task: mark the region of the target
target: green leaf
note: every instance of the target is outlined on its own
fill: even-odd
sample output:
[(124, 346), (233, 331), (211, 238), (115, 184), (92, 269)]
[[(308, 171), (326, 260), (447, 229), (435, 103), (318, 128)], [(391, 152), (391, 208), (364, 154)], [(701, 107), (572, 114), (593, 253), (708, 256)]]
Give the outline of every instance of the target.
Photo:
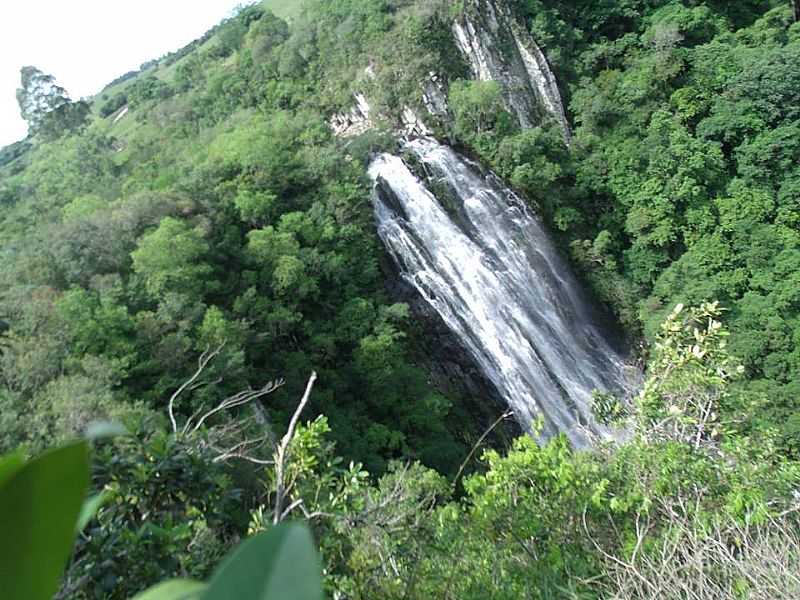
[(104, 504), (108, 497), (108, 493), (104, 491), (89, 498), (83, 503), (77, 523), (76, 528), (76, 532), (79, 533), (83, 531), (102, 505)]
[(322, 600), (321, 567), (313, 539), (307, 527), (299, 524), (283, 524), (246, 541), (218, 568), (201, 600)]
[(136, 595), (132, 600), (195, 600), (199, 599), (201, 594), (206, 587), (204, 583), (183, 579), (173, 579), (156, 585), (141, 593)]
[(4, 484), (6, 480), (13, 476), (24, 464), (24, 458), (21, 452), (16, 452), (0, 458), (0, 487)]
[(49, 600), (57, 590), (60, 577), (72, 549), (77, 519), (89, 484), (88, 448), (85, 441), (50, 451), (18, 468), (15, 473), (0, 484), (0, 530), (2, 534), (0, 545), (0, 588), (4, 600)]

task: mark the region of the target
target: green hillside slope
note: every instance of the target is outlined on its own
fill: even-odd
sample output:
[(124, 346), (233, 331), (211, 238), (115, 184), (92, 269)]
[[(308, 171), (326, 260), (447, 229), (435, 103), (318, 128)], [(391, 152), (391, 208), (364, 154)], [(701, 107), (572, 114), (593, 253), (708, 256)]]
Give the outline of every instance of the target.
[(303, 0), (263, 0), (262, 5), (265, 9), (269, 10), (278, 16), (284, 19), (292, 19), (297, 17), (302, 10)]
[[(85, 120), (53, 110), (28, 141), (0, 150), (0, 450), (34, 453), (80, 435), (96, 419), (121, 422), (131, 435), (95, 443), (93, 489), (106, 492), (104, 506), (79, 538), (60, 593), (63, 598), (126, 598), (167, 577), (206, 578), (233, 545), (283, 518), (309, 520), (324, 559), (326, 594), (338, 598), (791, 598), (800, 596), (797, 492), (800, 486), (800, 31), (789, 2), (504, 0), (517, 26), (539, 42), (558, 80), (573, 135), (570, 147), (552, 118), (522, 130), (505, 107), (500, 84), (474, 81), (453, 37), (452, 22), (489, 9), (483, 0), (266, 0), (243, 9), (196, 41), (115, 81), (92, 98)], [(435, 136), (506, 180), (544, 221), (599, 307), (617, 320), (645, 382), (630, 398), (596, 397), (597, 418), (624, 422), (618, 445), (576, 451), (562, 436), (539, 445), (511, 422), (440, 330), (412, 311), (376, 232), (366, 169), (375, 151), (396, 150), (404, 108), (423, 116)], [(356, 91), (370, 100), (370, 120), (356, 136), (335, 136), (332, 118), (352, 110)], [(318, 374), (280, 471), (274, 467), (279, 445), (312, 373)], [(426, 112), (422, 87), (440, 81), (449, 109), (435, 119)]]

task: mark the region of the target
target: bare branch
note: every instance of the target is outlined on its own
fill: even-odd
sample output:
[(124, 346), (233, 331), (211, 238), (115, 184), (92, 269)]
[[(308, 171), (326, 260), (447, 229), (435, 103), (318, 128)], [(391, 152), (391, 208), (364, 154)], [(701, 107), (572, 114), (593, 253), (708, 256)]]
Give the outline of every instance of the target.
[(648, 532), (649, 522), (640, 529), (637, 518), (637, 546), (642, 548), (641, 537), (649, 537), (649, 551), (634, 552), (630, 560), (624, 560), (616, 553), (604, 550), (590, 535), (584, 511), (583, 522), (586, 535), (604, 559), (606, 581), (602, 584), (613, 598), (620, 600), (728, 600), (745, 595), (756, 600), (788, 600), (800, 597), (800, 531), (796, 514), (791, 511), (756, 523), (725, 519), (699, 526), (691, 498), (672, 505), (663, 501), (658, 504), (665, 529), (651, 536)]
[(273, 516), (273, 523), (278, 524), (283, 518), (283, 506), (285, 491), (284, 483), (285, 463), (288, 448), (293, 437), (301, 414), (309, 400), (312, 389), (317, 377), (316, 372), (312, 372), (307, 384), (304, 394), (293, 415), (286, 432), (276, 450), (275, 456), (276, 484), (276, 491), (275, 504)]
[(305, 503), (301, 500), (298, 506), (303, 513), (305, 518), (310, 521), (317, 518), (324, 517), (330, 518), (334, 518), (337, 516), (328, 512), (319, 511), (309, 512), (307, 508), (305, 507)]
[(200, 429), (207, 419), (221, 411), (230, 409), (247, 404), (273, 392), (277, 389), (284, 385), (285, 381), (281, 379), (267, 383), (264, 387), (257, 390), (245, 390), (238, 393), (225, 399), (214, 408), (205, 413), (192, 428), (191, 418), (186, 423), (183, 429), (183, 433), (191, 432), (194, 433)]
[(301, 498), (295, 500), (285, 509), (281, 515), (280, 520), (281, 521), (288, 517), (291, 512), (296, 508), (302, 504), (303, 504), (303, 499)]
[[(226, 343), (224, 342), (214, 349), (208, 348), (199, 356), (197, 369), (171, 396), (168, 405), (168, 411), (173, 433), (185, 436), (197, 433), (205, 426), (208, 430), (206, 438), (197, 443), (216, 452), (213, 462), (220, 462), (232, 459), (239, 459), (261, 465), (273, 464), (273, 459), (264, 459), (252, 453), (262, 446), (274, 446), (274, 437), (261, 407), (255, 401), (283, 386), (285, 382), (283, 379), (272, 381), (260, 388), (243, 390), (224, 399), (211, 409), (201, 406), (179, 427), (175, 412), (175, 406), (181, 394), (189, 394), (197, 389), (223, 382), (223, 377), (203, 382), (202, 376), (210, 363), (220, 354)], [(210, 418), (222, 412), (250, 404), (253, 408), (256, 422), (265, 429), (264, 436), (242, 440), (230, 445), (230, 441), (245, 437), (247, 423), (241, 419), (218, 423), (208, 429), (207, 424)]]
[(244, 440), (227, 449), (218, 448), (211, 446), (217, 451), (221, 453), (212, 460), (216, 463), (232, 459), (241, 459), (255, 464), (264, 465), (271, 465), (275, 462), (271, 459), (262, 459), (250, 454), (253, 451), (265, 445), (269, 439), (266, 435), (259, 438)]
[(172, 427), (173, 433), (177, 433), (178, 428), (174, 413), (174, 405), (179, 396), (189, 387), (194, 385), (205, 369), (209, 362), (215, 358), (221, 351), (225, 345), (225, 341), (212, 351), (208, 348), (202, 353), (198, 360), (198, 367), (194, 374), (181, 385), (171, 396), (168, 405), (168, 413)]
[(484, 432), (473, 446), (471, 450), (460, 466), (452, 485), (455, 488), (463, 471), (477, 450), (489, 434), (503, 421), (513, 416), (513, 412), (509, 410), (501, 414), (491, 426), (484, 431)]

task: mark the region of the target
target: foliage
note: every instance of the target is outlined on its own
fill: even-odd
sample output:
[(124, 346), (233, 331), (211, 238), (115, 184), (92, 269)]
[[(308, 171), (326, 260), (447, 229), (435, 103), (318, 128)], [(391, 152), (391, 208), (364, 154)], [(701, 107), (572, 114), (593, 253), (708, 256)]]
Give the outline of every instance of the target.
[(789, 3), (649, 2), (595, 3), (530, 0), (513, 6), (547, 53), (569, 103), (569, 115), (576, 127), (569, 152), (546, 125), (521, 132), (494, 129), (489, 133), (478, 119), (465, 120), (465, 95), (459, 84), (451, 87), (457, 137), (508, 180), (540, 210), (599, 299), (610, 306), (631, 336), (653, 341), (664, 318), (677, 303), (699, 305), (717, 300), (728, 306), (735, 353), (746, 371), (733, 388), (745, 395), (770, 396), (770, 404), (750, 413), (752, 426), (780, 428), (783, 448), (793, 453), (798, 448), (796, 413), (798, 305), (791, 299), (797, 270), (797, 143), (798, 43)]
[(500, 84), (493, 81), (454, 81), (450, 88), (448, 103), (454, 115), (454, 129), (456, 134), (478, 150), (484, 152), (501, 138), (514, 130), (513, 117), (504, 109)]
[[(244, 567), (264, 544), (311, 544), (297, 530), (274, 529), (276, 497), (285, 492), (286, 511), (309, 521), (321, 553), (326, 594), (350, 598), (666, 597), (706, 585), (734, 597), (759, 597), (774, 589), (770, 568), (796, 569), (799, 397), (800, 149), (800, 39), (787, 2), (519, 0), (510, 5), (547, 54), (559, 80), (576, 131), (569, 149), (552, 123), (520, 131), (504, 109), (497, 83), (469, 81), (449, 28), (458, 3), (411, 0), (309, 0), (291, 8), (291, 25), (258, 5), (246, 6), (200, 39), (114, 83), (93, 109), (105, 117), (128, 105), (125, 120), (93, 118), (48, 76), (30, 68), (20, 97), (36, 134), (0, 155), (0, 445), (32, 452), (82, 434), (96, 416), (124, 421), (136, 435), (97, 443), (92, 486), (104, 501), (80, 535), (60, 591), (63, 598), (124, 598), (169, 577), (207, 579), (220, 559), (249, 533)], [(541, 446), (523, 436), (509, 450), (489, 449), (460, 487), (448, 482), (479, 433), (471, 401), (434, 387), (410, 311), (387, 295), (364, 171), (371, 152), (392, 147), (393, 117), (407, 107), (423, 110), (420, 85), (434, 71), (447, 88), (452, 124), (439, 131), (508, 181), (541, 214), (600, 302), (609, 306), (641, 349), (648, 374), (634, 401), (596, 395), (596, 408), (606, 419), (627, 422), (628, 436), (616, 446), (576, 451), (561, 437)], [(174, 406), (182, 424), (260, 381), (286, 379), (269, 398), (210, 422), (246, 446), (273, 437), (291, 417), (309, 371), (320, 373), (307, 416), (287, 447), (282, 485), (271, 456), (257, 455), (258, 463), (220, 459), (211, 430), (175, 436), (164, 417), (168, 401), (216, 348), (215, 359)], [(330, 115), (349, 108), (356, 88), (368, 95), (379, 128), (356, 140), (336, 140), (327, 124)], [(275, 571), (249, 568), (247, 574), (289, 577), (302, 562), (280, 554)], [(152, 599), (181, 590), (185, 580), (150, 591)], [(768, 549), (777, 542), (788, 549), (779, 561)], [(252, 580), (260, 594), (271, 583)], [(37, 550), (13, 558), (45, 557)]]
[(1, 567), (0, 580), (5, 596), (11, 600), (46, 600), (52, 597), (58, 587), (58, 581), (70, 552), (80, 509), (88, 486), (88, 449), (85, 443), (75, 444), (52, 450), (32, 460), (26, 462), (20, 454), (7, 455), (0, 460), (0, 507), (4, 540), (0, 548)]
[(290, 598), (298, 600), (322, 600), (320, 570), (312, 539), (307, 529), (299, 525), (284, 525), (275, 528), (266, 535), (256, 537), (242, 544), (240, 548), (222, 564), (217, 572), (209, 582), (208, 588), (200, 600), (240, 599), (245, 600), (268, 600), (274, 598)]
[(201, 233), (175, 218), (167, 217), (161, 221), (157, 229), (142, 238), (138, 247), (132, 254), (134, 272), (143, 278), (146, 289), (151, 295), (158, 297), (169, 292), (184, 293), (193, 297), (202, 295), (206, 286), (205, 280), (211, 268), (201, 262), (203, 257), (208, 251), (208, 245), (203, 241)]
[(728, 383), (745, 369), (740, 365), (736, 366), (727, 349), (727, 332), (718, 319), (720, 311), (716, 303), (710, 303), (684, 313), (684, 306), (678, 305), (663, 324), (655, 343), (649, 367), (651, 375), (639, 397), (638, 404), (641, 426), (650, 438), (660, 437), (696, 446), (715, 442), (721, 435), (720, 411), (730, 399), (726, 395)]
[(76, 130), (83, 126), (89, 112), (89, 105), (82, 101), (75, 102), (71, 101), (65, 89), (57, 85), (53, 76), (44, 73), (32, 66), (21, 67), (21, 86), (17, 91), (17, 97), (22, 117), (28, 124), (30, 135), (39, 133), (47, 139), (54, 139), (68, 132)]
[(103, 105), (100, 109), (100, 115), (103, 117), (108, 117), (122, 108), (128, 103), (128, 96), (122, 92), (118, 92)]
[[(709, 421), (707, 412), (692, 413), (693, 406), (719, 413), (720, 405), (729, 399), (734, 364), (723, 343), (727, 333), (717, 320), (716, 305), (674, 311), (663, 327), (656, 358), (637, 401), (626, 410), (635, 424), (628, 439), (619, 446), (576, 452), (562, 436), (542, 446), (527, 436), (518, 439), (507, 453), (484, 452), (485, 472), (469, 476), (459, 499), (434, 472), (419, 465), (396, 467), (371, 486), (353, 472), (340, 482), (331, 475), (336, 463), (317, 459), (304, 476), (318, 484), (308, 496), (322, 500), (309, 506), (310, 516), (320, 534), (330, 590), (355, 598), (425, 598), (678, 597), (689, 590), (710, 589), (720, 597), (791, 597), (797, 578), (778, 574), (797, 565), (797, 505), (793, 494), (800, 479), (800, 467), (775, 451), (775, 437), (746, 438), (734, 421)], [(304, 452), (330, 457), (333, 449), (317, 438)], [(772, 544), (779, 540), (787, 546), (784, 556)], [(686, 561), (670, 561), (675, 552)], [(658, 418), (667, 413), (669, 424)], [(680, 412), (671, 408), (682, 402)], [(254, 524), (262, 513), (256, 510)]]
[(167, 98), (171, 95), (171, 90), (169, 86), (153, 75), (147, 75), (136, 79), (133, 83), (126, 88), (126, 92), (123, 97), (117, 96), (111, 101), (101, 110), (101, 114), (108, 111), (115, 106), (119, 107), (127, 102), (131, 108), (136, 108), (151, 100), (163, 100)]
[[(107, 90), (106, 112), (125, 98), (131, 114), (118, 123), (98, 122), (83, 131), (35, 148), (23, 170), (2, 179), (4, 250), (10, 253), (2, 268), (2, 305), (10, 311), (12, 350), (2, 361), (15, 412), (37, 405), (36, 435), (14, 431), (8, 443), (42, 443), (47, 431), (67, 423), (37, 402), (58, 385), (86, 391), (84, 356), (99, 357), (113, 372), (87, 409), (119, 415), (120, 407), (138, 401), (155, 408), (179, 386), (211, 338), (227, 337), (225, 380), (197, 394), (224, 393), (268, 372), (284, 376), (289, 383), (268, 408), (271, 419), (284, 420), (288, 402), (312, 368), (322, 372), (312, 411), (327, 413), (346, 454), (380, 469), (395, 457), (420, 457), (452, 471), (463, 447), (444, 417), (454, 410), (452, 401), (435, 392), (416, 363), (407, 320), (385, 296), (362, 162), (342, 151), (324, 121), (332, 102), (319, 103), (309, 86), (322, 89), (326, 59), (312, 48), (316, 40), (290, 36), (286, 23), (256, 7), (244, 9), (186, 50)], [(289, 63), (316, 57), (315, 73), (281, 73)], [(226, 326), (212, 336), (203, 320), (212, 308)], [(342, 19), (345, 14), (315, 6), (323, 20)], [(30, 291), (49, 300), (28, 307), (24, 300)], [(369, 359), (382, 362), (381, 376), (369, 373)], [(226, 56), (213, 54), (220, 39), (227, 45)], [(81, 414), (65, 405), (58, 413)]]
[(72, 598), (126, 598), (159, 581), (176, 576), (205, 578), (235, 543), (238, 533), (236, 502), (241, 493), (221, 467), (212, 464), (209, 457), (197, 452), (162, 432), (151, 433), (139, 432), (140, 439), (126, 437), (97, 445), (93, 468), (93, 486), (104, 493), (104, 504), (77, 543), (75, 556), (68, 570), (62, 594)]
[[(102, 502), (92, 499), (81, 509), (89, 482), (88, 443), (77, 442), (47, 452), (27, 462), (18, 454), (5, 455), (0, 462), (0, 506), (3, 510), (3, 530), (10, 535), (0, 547), (3, 558), (3, 568), (0, 574), (6, 596), (11, 599), (43, 600), (52, 597), (75, 535), (80, 532)], [(220, 600), (232, 597), (249, 600), (266, 600), (277, 597), (300, 600), (322, 599), (319, 562), (308, 530), (299, 524), (278, 526), (245, 542), (221, 564), (207, 585), (185, 580), (172, 580), (136, 596), (137, 599), (170, 600), (197, 598), (201, 600)], [(128, 597), (119, 586), (111, 596), (104, 593), (102, 597)], [(103, 498), (104, 503), (114, 505), (118, 500)], [(89, 597), (98, 597), (99, 589), (94, 589)], [(145, 519), (151, 515), (143, 513)]]

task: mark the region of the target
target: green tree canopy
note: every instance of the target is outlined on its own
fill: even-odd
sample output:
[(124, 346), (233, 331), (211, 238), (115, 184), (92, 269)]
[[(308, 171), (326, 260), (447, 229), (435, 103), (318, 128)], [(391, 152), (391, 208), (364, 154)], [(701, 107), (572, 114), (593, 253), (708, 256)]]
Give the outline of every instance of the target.
[(73, 102), (64, 88), (56, 84), (54, 76), (44, 73), (34, 66), (23, 66), (21, 70), (21, 86), (17, 91), (16, 95), (22, 117), (29, 124), (29, 132), (33, 134), (41, 132), (48, 138), (56, 138), (66, 131), (73, 130), (83, 125), (89, 113), (89, 106), (84, 101)]
[(132, 254), (134, 271), (143, 277), (146, 290), (154, 297), (158, 297), (167, 292), (176, 292), (195, 297), (202, 294), (206, 287), (205, 278), (211, 273), (211, 267), (200, 261), (208, 251), (208, 245), (199, 230), (193, 228), (185, 222), (172, 217), (166, 217), (160, 223), (157, 229), (145, 235), (141, 240), (137, 249)]

